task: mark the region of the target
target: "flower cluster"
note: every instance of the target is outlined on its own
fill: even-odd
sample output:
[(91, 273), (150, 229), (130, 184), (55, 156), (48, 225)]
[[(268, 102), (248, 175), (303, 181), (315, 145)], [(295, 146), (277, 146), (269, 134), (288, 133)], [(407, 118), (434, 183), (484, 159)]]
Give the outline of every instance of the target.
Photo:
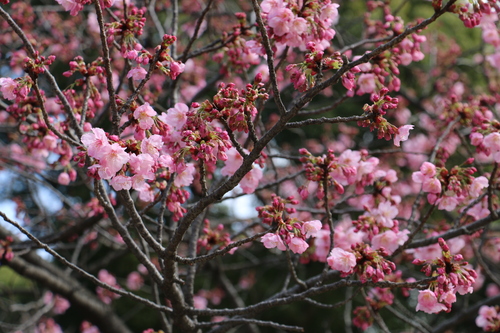
[(309, 52), (305, 56), (305, 61), (297, 64), (291, 64), (286, 67), (286, 71), (290, 72), (290, 78), (296, 90), (303, 92), (314, 86), (316, 82), (316, 78), (320, 75), (323, 70), (334, 69), (338, 69), (342, 66), (343, 61), (339, 52), (335, 52), (331, 55), (325, 57), (324, 51), (318, 49), (314, 42), (307, 42), (306, 47)]
[(10, 78), (0, 78), (0, 91), (5, 99), (13, 101), (18, 100), (20, 101), (25, 100), (34, 82), (28, 77), (27, 76), (23, 77), (14, 79)]
[(236, 131), (248, 133), (250, 124), (254, 119), (257, 113), (257, 109), (255, 103), (258, 99), (267, 100), (269, 97), (264, 88), (262, 81), (262, 75), (259, 74), (255, 77), (254, 84), (248, 84), (245, 90), (238, 90), (233, 82), (227, 85), (222, 82), (219, 86), (219, 90), (213, 99), (213, 102), (206, 101), (200, 105), (200, 109), (210, 114), (213, 119), (217, 119), (225, 121), (231, 131)]
[(145, 16), (146, 8), (142, 8), (140, 9), (132, 5), (127, 9), (127, 15), (118, 21), (106, 24), (108, 43), (112, 43), (114, 40), (119, 38), (118, 42), (121, 47), (121, 51), (124, 56), (128, 54), (129, 51), (138, 51), (142, 48), (136, 39), (136, 36), (142, 35), (144, 26), (146, 20)]
[(449, 247), (443, 239), (439, 237), (439, 245), (442, 251), (442, 257), (427, 261), (428, 260), (415, 259), (413, 263), (419, 265), (424, 265), (422, 270), (427, 276), (436, 278), (436, 280), (430, 283), (429, 289), (419, 291), (418, 302), (416, 309), (418, 311), (423, 311), (429, 313), (437, 313), (441, 311), (450, 311), (452, 305), (456, 300), (456, 293), (463, 295), (467, 293), (471, 293), (473, 290), (472, 286), (477, 277), (477, 273), (472, 269), (467, 267), (469, 263), (463, 260), (462, 254), (452, 255)]
[(486, 332), (500, 332), (500, 307), (496, 306), (492, 307), (484, 305), (479, 310), (478, 316), (476, 319), (476, 325), (481, 328)]
[(202, 235), (198, 238), (197, 245), (197, 252), (200, 253), (204, 249), (207, 251), (211, 250), (215, 246), (219, 246), (217, 247), (221, 248), (225, 247), (231, 243), (230, 234), (224, 231), (224, 225), (220, 224), (219, 223), (215, 229), (210, 228), (210, 223), (208, 219), (205, 219), (203, 223), (204, 223), (204, 227), (202, 230)]
[(266, 248), (273, 248), (277, 247), (280, 251), (285, 251), (288, 247), (292, 252), (301, 254), (306, 251), (309, 245), (305, 240), (310, 237), (315, 237), (317, 233), (322, 227), (321, 221), (315, 220), (303, 222), (285, 215), (285, 213), (291, 214), (295, 213), (295, 208), (285, 206), (288, 204), (296, 205), (298, 202), (291, 197), (284, 199), (278, 196), (274, 195), (272, 200), (272, 204), (260, 207), (257, 207), (259, 217), (262, 218), (264, 223), (271, 225), (277, 225), (277, 231), (274, 233), (268, 233), (263, 236), (261, 241)]
[[(455, 166), (449, 171), (444, 167), (439, 168), (429, 162), (424, 162), (421, 166), (419, 171), (413, 173), (412, 178), (414, 182), (422, 184), (422, 190), (428, 194), (427, 197), (429, 203), (438, 205), (439, 209), (450, 211), (454, 210), (457, 206), (463, 203), (467, 203), (472, 199), (477, 198), (480, 194), (482, 189), (488, 186), (488, 181), (486, 177), (482, 176), (475, 178), (471, 175), (477, 171), (474, 167), (465, 167)], [(472, 163), (472, 159), (470, 159), (465, 163)]]
[[(97, 287), (96, 290), (98, 296), (101, 300), (103, 302), (106, 304), (110, 304), (113, 300), (121, 297), (121, 295), (113, 293), (107, 289), (105, 289), (101, 287)], [(115, 277), (105, 269), (101, 269), (98, 274), (98, 278), (103, 282), (115, 288), (121, 289), (122, 288), (118, 285)]]
[(0, 263), (5, 260), (6, 261), (10, 261), (14, 257), (14, 253), (10, 247), (10, 245), (13, 241), (13, 239), (11, 236), (7, 236), (5, 239), (1, 239), (0, 242)]
[(371, 96), (372, 105), (365, 104), (363, 108), (365, 114), (371, 114), (374, 116), (366, 120), (358, 121), (358, 125), (362, 127), (369, 127), (370, 131), (377, 129), (377, 135), (379, 139), (383, 138), (386, 140), (394, 139), (394, 144), (399, 147), (401, 142), (407, 140), (409, 136), (409, 131), (415, 127), (412, 125), (404, 125), (398, 128), (387, 121), (384, 117), (388, 110), (397, 108), (399, 102), (398, 98), (393, 98), (388, 95), (389, 89), (385, 87), (380, 90), (378, 94), (373, 93)]
[(364, 243), (358, 243), (351, 246), (351, 250), (347, 251), (337, 247), (333, 248), (327, 259), (328, 264), (332, 269), (340, 271), (343, 278), (356, 272), (361, 281), (365, 282), (369, 280), (375, 282), (383, 280), (387, 274), (391, 274), (396, 268), (394, 263), (383, 258), (389, 254), (383, 249), (374, 250), (368, 245)]
[[(325, 179), (328, 185), (333, 185), (336, 191), (340, 194), (344, 193), (344, 186), (346, 185), (353, 184), (357, 178), (357, 170), (355, 166), (353, 166), (360, 158), (359, 154), (353, 154), (352, 159), (347, 157), (349, 152), (346, 151), (344, 156), (338, 157), (335, 156), (332, 150), (328, 150), (327, 154), (320, 156), (313, 156), (306, 148), (301, 148), (299, 151), (302, 156), (300, 160), (303, 164), (306, 171), (306, 177), (308, 181), (318, 182), (319, 188), (317, 192), (317, 196), (320, 200), (324, 197), (325, 189), (323, 188)], [(305, 199), (309, 195), (306, 184), (299, 189), (302, 198)]]
[(321, 0), (309, 1), (303, 6), (299, 7), (295, 1), (287, 1), (265, 0), (261, 3), (262, 11), (269, 27), (270, 37), (274, 39), (279, 44), (294, 47), (303, 47), (308, 42), (314, 42), (322, 51), (330, 46), (330, 41), (335, 37), (335, 32), (331, 27), (338, 19), (338, 4), (333, 3), (329, 0)]

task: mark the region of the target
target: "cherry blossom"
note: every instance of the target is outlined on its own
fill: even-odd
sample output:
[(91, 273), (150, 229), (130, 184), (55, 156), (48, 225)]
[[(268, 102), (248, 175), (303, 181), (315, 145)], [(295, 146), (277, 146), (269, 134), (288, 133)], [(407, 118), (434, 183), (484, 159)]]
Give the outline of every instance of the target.
[(353, 253), (344, 250), (340, 248), (334, 248), (330, 253), (327, 259), (328, 264), (332, 269), (342, 271), (340, 272), (348, 273), (352, 272), (354, 267), (356, 266), (356, 258)]

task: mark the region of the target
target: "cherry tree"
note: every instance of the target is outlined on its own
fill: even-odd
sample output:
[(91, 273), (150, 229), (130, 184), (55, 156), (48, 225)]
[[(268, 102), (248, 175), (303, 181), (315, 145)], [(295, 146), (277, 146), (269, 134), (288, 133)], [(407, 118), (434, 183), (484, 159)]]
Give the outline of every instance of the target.
[[(371, 327), (382, 332), (500, 331), (500, 257), (498, 179), (500, 156), (500, 64), (499, 5), (496, 0), (368, 1), (294, 0), (187, 1), (129, 0), (0, 0), (0, 107), (2, 200), (0, 204), (0, 282), (6, 286), (0, 305), (0, 329), (6, 332), (273, 332), (362, 331)], [(22, 292), (7, 288), (13, 278)]]

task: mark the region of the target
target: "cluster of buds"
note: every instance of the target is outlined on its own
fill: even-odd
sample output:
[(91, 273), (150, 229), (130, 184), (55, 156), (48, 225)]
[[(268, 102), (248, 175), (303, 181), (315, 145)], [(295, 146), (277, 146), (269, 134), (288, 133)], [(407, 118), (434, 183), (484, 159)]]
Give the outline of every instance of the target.
[[(465, 27), (471, 28), (476, 26), (480, 24), (483, 14), (489, 14), (493, 12), (498, 13), (499, 8), (500, 9), (496, 0), (457, 0), (448, 10), (458, 15), (463, 22)], [(433, 0), (433, 5), (436, 10), (440, 9), (442, 5), (442, 0)]]
[[(80, 74), (84, 77), (100, 76), (104, 73), (104, 69), (102, 66), (104, 60), (100, 57), (95, 60), (89, 64), (85, 64), (83, 57), (77, 56), (73, 60), (69, 62), (70, 69), (62, 74), (66, 77), (69, 77), (76, 73)], [(78, 81), (77, 84), (78, 86)]]
[(146, 8), (140, 9), (132, 5), (131, 5), (126, 16), (119, 21), (106, 24), (108, 39), (108, 43), (112, 43), (117, 37), (121, 37), (119, 42), (121, 47), (121, 51), (123, 55), (126, 55), (129, 51), (137, 49), (136, 44), (138, 44), (135, 36), (139, 36), (143, 34), (143, 29), (146, 19), (144, 16), (146, 12)]
[(249, 133), (249, 125), (258, 112), (254, 102), (258, 99), (266, 100), (270, 97), (265, 90), (261, 74), (257, 74), (255, 78), (254, 84), (247, 84), (246, 89), (238, 90), (233, 83), (226, 85), (223, 83), (220, 84), (218, 93), (214, 96), (212, 103), (207, 100), (200, 105), (200, 109), (209, 114), (210, 119), (220, 119), (225, 121), (231, 131), (239, 131)]
[[(239, 74), (247, 72), (252, 65), (259, 65), (261, 61), (259, 56), (264, 54), (263, 50), (261, 49), (260, 36), (254, 36), (250, 28), (247, 24), (246, 15), (245, 13), (240, 12), (235, 14), (239, 24), (233, 26), (231, 34), (224, 32), (222, 38), (225, 44), (221, 51), (217, 53), (213, 56), (213, 60), (221, 65), (220, 73), (226, 75), (232, 72), (239, 73)], [(249, 36), (253, 37), (249, 41), (245, 40), (244, 36)]]
[(374, 250), (371, 247), (364, 243), (359, 243), (351, 247), (355, 255), (357, 263), (353, 271), (357, 273), (361, 281), (364, 282), (371, 280), (374, 282), (380, 281), (385, 279), (385, 275), (391, 274), (396, 268), (394, 263), (384, 258), (389, 255), (387, 251), (382, 248)]
[(40, 56), (38, 51), (35, 52), (35, 58), (27, 57), (24, 60), (23, 67), (24, 71), (28, 73), (30, 76), (35, 77), (45, 72), (45, 66), (49, 66), (55, 61), (56, 57), (55, 55), (51, 55), (47, 57), (43, 56)]
[(389, 255), (386, 250), (382, 248), (374, 250), (368, 245), (364, 243), (352, 244), (350, 251), (347, 251), (337, 247), (332, 250), (329, 257), (327, 259), (328, 264), (332, 269), (340, 271), (342, 277), (346, 277), (356, 272), (361, 281), (364, 282), (370, 280), (374, 282), (384, 280), (385, 276), (392, 273), (396, 267), (394, 263), (384, 258)]
[(256, 208), (258, 212), (258, 216), (263, 219), (264, 224), (277, 224), (277, 231), (274, 233), (268, 233), (262, 237), (262, 242), (266, 248), (274, 248), (276, 247), (280, 250), (285, 251), (288, 246), (292, 252), (301, 254), (306, 251), (309, 245), (306, 241), (307, 238), (316, 236), (317, 232), (322, 229), (322, 224), (319, 220), (315, 220), (303, 222), (295, 218), (291, 218), (285, 215), (285, 212), (289, 214), (295, 213), (295, 208), (285, 206), (288, 204), (296, 205), (298, 202), (291, 197), (284, 199), (274, 194), (272, 204)]
[[(365, 299), (368, 305), (356, 307), (353, 312), (354, 317), (353, 320), (353, 324), (357, 327), (363, 330), (367, 330), (373, 323), (373, 318), (368, 307), (369, 305), (374, 311), (378, 311), (384, 307), (393, 304), (394, 299), (394, 295), (389, 288), (382, 288), (376, 287), (369, 290)], [(386, 276), (385, 280), (393, 282), (404, 282), (401, 271), (397, 271), (392, 274)], [(402, 296), (409, 297), (409, 292), (407, 288), (401, 288)]]
[(156, 68), (160, 69), (164, 74), (168, 76), (174, 81), (184, 70), (185, 66), (186, 65), (179, 61), (176, 61), (170, 56), (169, 51), (169, 47), (176, 42), (176, 37), (171, 35), (165, 34), (163, 37), (162, 43), (158, 46), (160, 52), (156, 64)]
[(438, 241), (442, 251), (442, 257), (429, 261), (419, 259), (415, 259), (413, 263), (419, 265), (423, 265), (422, 271), (429, 277), (434, 277), (437, 279), (429, 284), (429, 288), (420, 292), (418, 299), (417, 309), (429, 313), (436, 313), (443, 310), (447, 312), (451, 310), (451, 306), (456, 300), (456, 293), (463, 295), (467, 293), (471, 293), (473, 290), (472, 286), (478, 276), (474, 270), (467, 267), (468, 262), (466, 262), (461, 254), (452, 255), (449, 247), (443, 239), (440, 237)]
[(0, 239), (0, 263), (4, 261), (11, 261), (14, 256), (14, 254), (11, 248), (10, 249), (10, 244), (12, 244), (13, 240), (12, 236), (8, 236), (4, 239)]
[[(313, 156), (306, 148), (300, 148), (299, 153), (304, 156), (299, 159), (303, 164), (306, 171), (306, 176), (307, 180), (317, 182), (319, 186), (317, 193), (317, 197), (321, 200), (324, 196), (324, 192), (323, 183), (326, 178), (328, 185), (333, 185), (337, 193), (341, 194), (345, 192), (342, 183), (352, 184), (356, 181), (357, 169), (349, 164), (343, 163), (335, 156), (332, 150), (328, 150), (327, 154), (320, 156)], [(298, 189), (303, 199), (308, 197), (307, 184)]]
[(331, 56), (324, 57), (324, 51), (317, 48), (315, 42), (309, 42), (306, 46), (309, 52), (305, 56), (305, 61), (297, 64), (291, 64), (286, 67), (286, 70), (291, 73), (291, 80), (296, 90), (303, 92), (315, 85), (317, 77), (320, 75), (323, 70), (334, 69), (341, 69), (343, 62), (340, 52), (334, 52)]
[(226, 247), (227, 245), (231, 243), (230, 237), (229, 233), (224, 231), (224, 227), (221, 223), (214, 229), (211, 228), (209, 220), (205, 219), (204, 221), (203, 235), (200, 236), (197, 241), (197, 252), (200, 253), (204, 249), (207, 251), (211, 250), (214, 246), (218, 246), (220, 248)]
[(358, 121), (358, 125), (362, 127), (369, 127), (370, 131), (377, 129), (378, 133), (377, 135), (379, 139), (383, 138), (387, 140), (391, 140), (393, 136), (399, 134), (399, 131), (397, 127), (389, 123), (384, 117), (388, 110), (397, 108), (399, 102), (397, 98), (393, 98), (388, 95), (389, 89), (385, 87), (380, 90), (379, 94), (372, 94), (371, 97), (372, 105), (366, 104), (364, 105), (363, 109), (366, 114), (370, 114), (374, 115), (370, 119)]
[[(413, 181), (422, 184), (422, 190), (428, 194), (427, 199), (430, 204), (439, 204), (438, 208), (450, 211), (454, 210), (458, 205), (464, 202), (469, 202), (465, 199), (474, 199), (479, 197), (481, 190), (489, 185), (487, 178), (483, 176), (475, 178), (472, 176), (477, 170), (473, 167), (454, 166), (449, 172), (445, 167), (437, 167), (433, 164), (429, 162), (424, 162), (420, 168), (420, 171), (414, 172), (412, 176)], [(465, 164), (472, 164), (473, 158), (466, 160)]]
[(274, 224), (281, 225), (286, 224), (284, 213), (292, 214), (296, 212), (296, 209), (292, 207), (287, 207), (287, 205), (297, 205), (298, 201), (291, 196), (285, 199), (280, 197), (276, 195), (273, 195), (272, 200), (272, 204), (264, 206), (258, 207), (256, 209), (258, 213), (258, 217), (261, 218), (264, 223), (270, 225)]

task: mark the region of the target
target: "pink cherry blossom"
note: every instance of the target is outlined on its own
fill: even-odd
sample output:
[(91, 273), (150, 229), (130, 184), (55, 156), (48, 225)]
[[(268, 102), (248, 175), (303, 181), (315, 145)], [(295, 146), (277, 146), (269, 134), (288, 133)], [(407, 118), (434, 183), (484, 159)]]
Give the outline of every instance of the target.
[(272, 27), (276, 36), (282, 36), (290, 31), (290, 21), (292, 21), (294, 17), (293, 13), (290, 9), (281, 7), (283, 8), (278, 8), (269, 13), (268, 18), (268, 23), (270, 27)]
[(438, 208), (441, 210), (453, 211), (459, 203), (456, 197), (444, 196), (439, 202)]
[(240, 182), (240, 187), (242, 188), (243, 192), (248, 194), (254, 192), (263, 176), (263, 174), (262, 170), (258, 167), (255, 167), (247, 173)]
[(174, 80), (183, 72), (185, 68), (185, 64), (181, 63), (182, 62), (173, 61), (170, 65), (170, 77), (173, 81)]
[(381, 202), (376, 210), (374, 210), (372, 214), (379, 223), (383, 226), (388, 228), (392, 228), (394, 225), (393, 219), (396, 217), (399, 211), (398, 211), (397, 207), (393, 206), (390, 201), (384, 201), (386, 202)]
[(307, 237), (315, 237), (318, 231), (321, 230), (322, 226), (322, 225), (321, 221), (317, 220), (311, 220), (313, 221), (308, 221), (303, 223), (302, 226), (302, 231), (306, 236)]
[(422, 188), (424, 192), (439, 194), (442, 190), (441, 183), (438, 179), (434, 178), (428, 178), (430, 179), (426, 179), (423, 183)]
[(359, 76), (359, 77), (357, 82), (359, 87), (358, 91), (357, 92), (359, 95), (367, 93), (370, 94), (374, 92), (376, 88), (375, 74), (371, 73), (364, 73)]
[(399, 246), (404, 244), (408, 238), (409, 230), (405, 230), (397, 233), (392, 230), (388, 230), (382, 233), (377, 234), (373, 237), (371, 242), (374, 249), (378, 249), (383, 247), (391, 255)]
[(83, 5), (79, 3), (75, 0), (56, 0), (66, 11), (70, 11), (70, 15), (75, 16), (83, 9)]
[(442, 311), (446, 311), (447, 307), (443, 304), (438, 302), (436, 294), (432, 290), (425, 290), (419, 291), (418, 302), (416, 309), (418, 311), (422, 311), (430, 314), (435, 313)]
[(156, 114), (156, 113), (152, 107), (147, 102), (137, 108), (136, 109), (133, 114), (135, 119), (137, 119), (139, 123), (138, 125), (140, 129), (144, 130), (148, 130), (149, 129), (153, 126), (154, 122), (152, 117), (157, 115)]
[(142, 80), (146, 77), (147, 73), (147, 72), (144, 68), (140, 67), (135, 67), (130, 70), (127, 75), (127, 78), (131, 78), (134, 80)]
[(190, 185), (193, 181), (194, 180), (194, 176), (195, 168), (193, 163), (189, 163), (184, 166), (178, 166), (176, 172), (177, 172), (176, 176), (174, 180), (174, 185), (177, 187), (181, 187)]
[(125, 176), (121, 175), (117, 175), (110, 180), (110, 184), (113, 188), (115, 191), (126, 190), (130, 190), (132, 186), (132, 181), (130, 177)]
[(143, 278), (142, 277), (138, 272), (134, 271), (135, 272), (131, 272), (127, 277), (127, 288), (129, 288), (131, 290), (138, 290), (143, 286), (144, 282)]
[(124, 164), (128, 162), (130, 158), (129, 154), (124, 150), (126, 149), (122, 147), (117, 143), (112, 144), (103, 148), (102, 156), (100, 160), (100, 166), (99, 175), (104, 179), (108, 179), (115, 175), (123, 166)]
[(169, 108), (166, 113), (162, 113), (160, 118), (163, 122), (180, 130), (183, 127), (187, 120), (187, 112), (189, 111), (189, 107), (183, 103), (176, 103), (173, 108)]
[(401, 126), (398, 130), (398, 132), (394, 137), (394, 145), (398, 147), (400, 146), (400, 142), (405, 141), (408, 139), (410, 130), (411, 130), (415, 127), (412, 125), (403, 125), (405, 126)]
[(161, 136), (156, 134), (155, 135), (151, 135), (150, 137), (143, 140), (142, 139), (141, 146), (141, 152), (144, 154), (148, 154), (154, 158), (156, 159), (159, 155), (159, 151), (162, 149), (163, 145), (163, 141)]
[(478, 313), (478, 317), (476, 319), (476, 325), (479, 327), (484, 328), (488, 326), (489, 324), (490, 319), (494, 319), (500, 315), (496, 311), (495, 307), (491, 307), (486, 305), (482, 305), (484, 306), (481, 306)]
[(469, 137), (470, 137), (471, 143), (472, 145), (476, 146), (480, 145), (483, 141), (484, 140), (484, 136), (482, 134), (477, 132), (472, 132), (474, 133), (471, 133)]
[(0, 91), (6, 99), (11, 100), (15, 100), (16, 96), (15, 92), (18, 87), (18, 86), (17, 82), (10, 78), (0, 78)]
[(243, 158), (237, 150), (237, 149), (233, 147), (226, 151), (227, 159), (225, 162), (225, 166), (221, 169), (221, 174), (224, 176), (232, 176), (236, 171), (242, 164), (243, 162)]
[(470, 186), (469, 191), (470, 196), (474, 198), (476, 198), (479, 196), (482, 189), (487, 187), (489, 183), (487, 178), (483, 176), (482, 176), (475, 178)]
[(330, 253), (327, 259), (328, 264), (333, 270), (337, 270), (346, 273), (350, 273), (356, 265), (356, 259), (355, 255), (351, 252), (349, 252), (335, 246)]
[(500, 151), (500, 133), (496, 132), (493, 132), (484, 137), (483, 143), (484, 147), (488, 149), (493, 153)]
[(110, 146), (108, 139), (104, 131), (100, 128), (92, 128), (92, 133), (85, 133), (81, 139), (82, 143), (86, 146), (88, 155), (95, 158), (99, 159), (103, 156), (104, 148)]
[(280, 236), (276, 234), (272, 233), (267, 233), (262, 237), (261, 241), (265, 247), (269, 249), (277, 247), (279, 250), (283, 251), (287, 250)]
[(306, 251), (309, 246), (309, 244), (301, 238), (299, 237), (293, 237), (288, 244), (289, 247), (291, 251), (295, 253), (300, 254)]
[(136, 175), (141, 175), (149, 179), (154, 179), (153, 167), (155, 162), (152, 156), (148, 154), (142, 154), (138, 155), (132, 154), (130, 157), (129, 163), (132, 170)]

